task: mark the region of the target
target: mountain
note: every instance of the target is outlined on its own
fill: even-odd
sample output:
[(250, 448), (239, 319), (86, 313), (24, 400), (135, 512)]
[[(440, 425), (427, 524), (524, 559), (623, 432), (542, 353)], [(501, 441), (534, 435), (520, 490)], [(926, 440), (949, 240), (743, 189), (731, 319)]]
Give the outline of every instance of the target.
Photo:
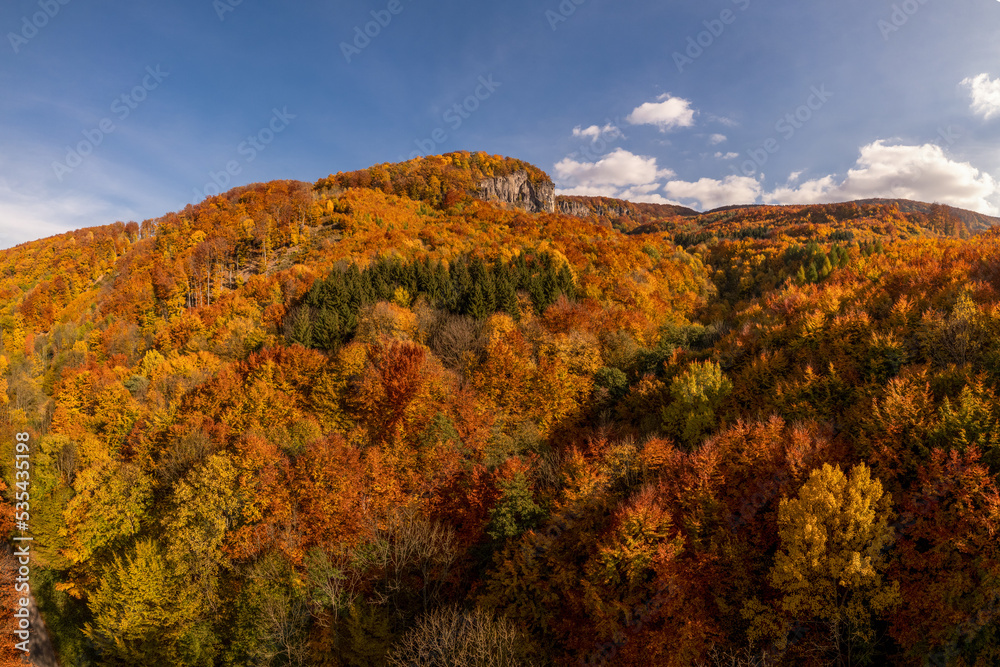
[[(902, 199), (871, 198), (821, 206), (846, 206), (855, 205), (893, 208), (904, 214), (914, 214), (917, 219), (930, 221), (931, 225), (938, 228), (963, 229), (967, 232), (984, 231), (1000, 223), (1000, 218), (936, 203), (932, 204)], [(774, 210), (785, 207), (760, 204), (751, 205), (731, 205), (717, 208), (705, 213), (707, 214), (744, 209), (760, 208)], [(800, 209), (802, 205), (785, 205), (796, 210)]]
[[(2, 420), (0, 531), (30, 538), (30, 587), (63, 665), (411, 665), (431, 654), (472, 665), (484, 654), (504, 665), (852, 664), (862, 653), (875, 664), (998, 664), (1000, 532), (1000, 234), (963, 212), (911, 202), (883, 201), (804, 206), (742, 206), (709, 211), (588, 197), (557, 197), (546, 173), (518, 159), (462, 152), (330, 175), (311, 184), (292, 180), (247, 185), (155, 219), (87, 228), (0, 251), (0, 409)], [(17, 563), (8, 551), (0, 569), (4, 631), (15, 632)], [(1, 658), (20, 659), (10, 641)]]
[(919, 213), (929, 217), (936, 215), (944, 217), (950, 216), (958, 219), (968, 229), (974, 231), (981, 231), (1000, 224), (1000, 218), (941, 204), (932, 204), (902, 199), (867, 199), (856, 202), (860, 204), (895, 205), (902, 213)]
[(373, 188), (389, 194), (402, 195), (429, 202), (436, 207), (447, 207), (466, 197), (472, 196), (535, 212), (552, 212), (554, 208), (554, 187), (550, 177), (537, 167), (515, 159), (476, 153), (459, 152), (448, 155), (423, 157), (397, 164), (383, 164), (361, 171), (332, 175), (316, 184), (320, 190), (340, 190), (351, 187)]

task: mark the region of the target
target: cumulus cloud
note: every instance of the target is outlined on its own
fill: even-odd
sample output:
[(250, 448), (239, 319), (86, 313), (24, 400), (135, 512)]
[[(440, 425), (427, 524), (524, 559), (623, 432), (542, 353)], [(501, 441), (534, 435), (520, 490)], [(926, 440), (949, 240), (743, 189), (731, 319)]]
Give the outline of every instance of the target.
[(678, 206), (684, 206), (679, 202), (666, 198), (658, 194), (637, 194), (633, 195), (628, 192), (620, 194), (618, 198), (626, 200), (635, 203), (643, 203), (664, 204)]
[(727, 141), (727, 137), (722, 134), (717, 133), (713, 134), (709, 137), (709, 143), (712, 145), (717, 145)]
[(714, 156), (719, 159), (730, 160), (739, 157), (739, 154), (735, 152), (730, 152), (724, 153), (720, 152), (716, 152)]
[(586, 128), (578, 126), (573, 129), (572, 133), (573, 137), (589, 139), (593, 142), (595, 142), (602, 137), (613, 138), (622, 138), (623, 136), (619, 128), (609, 123), (601, 127), (596, 125), (592, 125)]
[(625, 120), (634, 125), (641, 125), (645, 124), (658, 126), (662, 132), (680, 127), (690, 127), (694, 125), (695, 110), (691, 108), (691, 102), (685, 99), (665, 94), (658, 97), (656, 102), (647, 102), (636, 108)]
[(987, 73), (983, 73), (974, 77), (965, 79), (960, 83), (970, 88), (972, 99), (972, 110), (987, 120), (994, 116), (1000, 115), (1000, 78), (992, 81)]
[(918, 146), (900, 145), (887, 145), (882, 139), (861, 148), (857, 163), (841, 181), (830, 175), (806, 181), (794, 187), (785, 186), (763, 195), (767, 203), (800, 204), (850, 200), (879, 197), (911, 199), (929, 202), (938, 202), (987, 214), (997, 214), (1000, 210), (993, 202), (1000, 193), (1000, 184), (988, 174), (967, 163), (957, 162), (947, 157), (940, 146), (928, 144)]
[(555, 172), (559, 181), (573, 183), (575, 187), (603, 188), (612, 187), (625, 187), (650, 184), (661, 178), (668, 178), (674, 174), (669, 170), (658, 169), (656, 158), (639, 156), (623, 149), (619, 148), (596, 162), (580, 162), (568, 157), (555, 164)]
[(655, 203), (662, 204), (681, 205), (677, 202), (666, 198), (655, 192), (662, 187), (660, 183), (651, 183), (653, 184), (640, 185), (632, 187), (617, 193), (616, 197), (622, 199), (638, 203)]
[[(762, 181), (753, 177), (733, 175), (721, 179), (707, 178), (691, 181), (677, 179), (673, 171), (659, 168), (656, 158), (636, 155), (620, 148), (595, 162), (580, 162), (568, 156), (555, 165), (555, 175), (563, 187), (558, 194), (616, 197), (639, 202), (678, 203), (706, 210), (728, 205), (762, 203), (777, 204), (812, 204), (882, 197), (942, 203), (991, 215), (1000, 214), (1000, 182), (966, 162), (950, 159), (941, 147), (933, 144), (913, 145), (888, 144), (884, 139), (861, 147), (855, 165), (844, 175), (829, 175), (802, 181), (802, 171), (791, 172), (784, 185), (765, 191)], [(717, 158), (729, 159), (737, 155), (716, 153)]]
[(662, 186), (662, 180), (671, 178), (676, 174), (668, 169), (659, 169), (656, 158), (636, 155), (619, 148), (595, 162), (580, 162), (568, 157), (555, 164), (556, 180), (566, 185), (556, 191), (561, 195), (599, 196), (623, 199), (635, 202), (673, 204), (679, 203), (668, 199), (657, 192)]
[(557, 188), (556, 195), (603, 197), (617, 198), (621, 189), (610, 186), (591, 186), (578, 186), (567, 188)]
[[(771, 192), (764, 194), (763, 198), (765, 202), (775, 204), (802, 204), (831, 203), (837, 201), (848, 200), (853, 198), (836, 194), (838, 188), (833, 176), (824, 176), (823, 178), (806, 181), (795, 187), (788, 185), (777, 188)], [(891, 195), (893, 199), (897, 195)]]
[(669, 196), (683, 200), (695, 200), (704, 211), (726, 205), (754, 203), (761, 194), (761, 185), (755, 178), (731, 175), (722, 180), (706, 178), (702, 178), (695, 182), (689, 182), (676, 180), (665, 183), (664, 190)]

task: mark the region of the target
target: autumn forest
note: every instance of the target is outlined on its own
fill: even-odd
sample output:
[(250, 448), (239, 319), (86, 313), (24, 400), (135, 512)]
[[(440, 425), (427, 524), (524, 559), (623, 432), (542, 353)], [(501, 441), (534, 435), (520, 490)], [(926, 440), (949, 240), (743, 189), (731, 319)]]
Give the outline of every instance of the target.
[[(997, 665), (1000, 661), (1000, 240), (988, 219), (942, 205), (880, 200), (825, 205), (728, 207), (710, 212), (589, 197), (559, 197), (555, 212), (536, 212), (476, 197), (483, 180), (519, 177), (532, 189), (552, 184), (545, 172), (512, 158), (461, 152), (333, 175), (313, 183), (277, 181), (240, 187), (160, 218), (88, 228), (0, 251), (0, 458), (3, 534), (15, 535), (15, 433), (31, 437), (32, 592), (62, 665), (167, 666), (706, 665)], [(3, 623), (10, 624), (16, 561), (6, 551), (0, 564)], [(20, 664), (20, 653), (4, 643), (0, 664)]]

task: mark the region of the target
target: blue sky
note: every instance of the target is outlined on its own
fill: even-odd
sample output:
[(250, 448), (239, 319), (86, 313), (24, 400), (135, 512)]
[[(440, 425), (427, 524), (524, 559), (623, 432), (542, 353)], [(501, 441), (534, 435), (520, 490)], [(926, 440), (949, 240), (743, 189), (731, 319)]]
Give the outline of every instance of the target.
[(0, 248), (84, 226), (157, 217), (227, 187), (280, 178), (307, 180), (427, 153), (478, 149), (525, 159), (551, 173), (560, 191), (682, 203), (702, 210), (730, 203), (836, 201), (870, 196), (907, 197), (1000, 214), (1000, 3), (996, 0), (848, 0), (820, 3), (783, 0), (681, 0), (660, 3), (625, 0), (508, 0), (502, 3), (413, 0), (350, 2), (231, 0), (122, 1), (6, 0), (0, 17)]

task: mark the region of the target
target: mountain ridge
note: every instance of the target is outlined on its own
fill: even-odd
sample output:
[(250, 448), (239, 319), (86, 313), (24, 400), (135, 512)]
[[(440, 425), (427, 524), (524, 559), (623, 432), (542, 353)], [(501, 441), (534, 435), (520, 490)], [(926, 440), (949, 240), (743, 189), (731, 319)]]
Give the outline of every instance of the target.
[[(869, 206), (896, 206), (900, 212), (955, 219), (970, 232), (979, 232), (1000, 224), (1000, 218), (948, 205), (901, 199), (875, 198), (812, 204), (733, 204), (702, 211), (679, 205), (639, 202), (602, 196), (556, 195), (553, 181), (547, 173), (535, 166), (516, 158), (461, 151), (442, 155), (421, 157), (399, 163), (383, 163), (364, 169), (330, 175), (313, 182), (279, 180), (235, 187), (215, 197), (234, 198), (249, 189), (272, 183), (292, 182), (319, 192), (335, 192), (350, 187), (372, 188), (430, 203), (437, 208), (447, 208), (470, 196), (494, 204), (533, 213), (556, 213), (590, 219), (601, 225), (628, 231), (639, 229), (655, 229), (658, 221), (687, 219), (691, 221), (720, 213), (741, 210), (789, 209), (800, 210), (806, 207)], [(202, 201), (189, 204), (183, 211), (202, 205), (215, 198), (209, 197)], [(2, 250), (9, 250), (35, 243), (26, 241)], [(104, 227), (106, 223), (72, 231), (77, 232)], [(152, 224), (171, 213), (144, 222)]]

